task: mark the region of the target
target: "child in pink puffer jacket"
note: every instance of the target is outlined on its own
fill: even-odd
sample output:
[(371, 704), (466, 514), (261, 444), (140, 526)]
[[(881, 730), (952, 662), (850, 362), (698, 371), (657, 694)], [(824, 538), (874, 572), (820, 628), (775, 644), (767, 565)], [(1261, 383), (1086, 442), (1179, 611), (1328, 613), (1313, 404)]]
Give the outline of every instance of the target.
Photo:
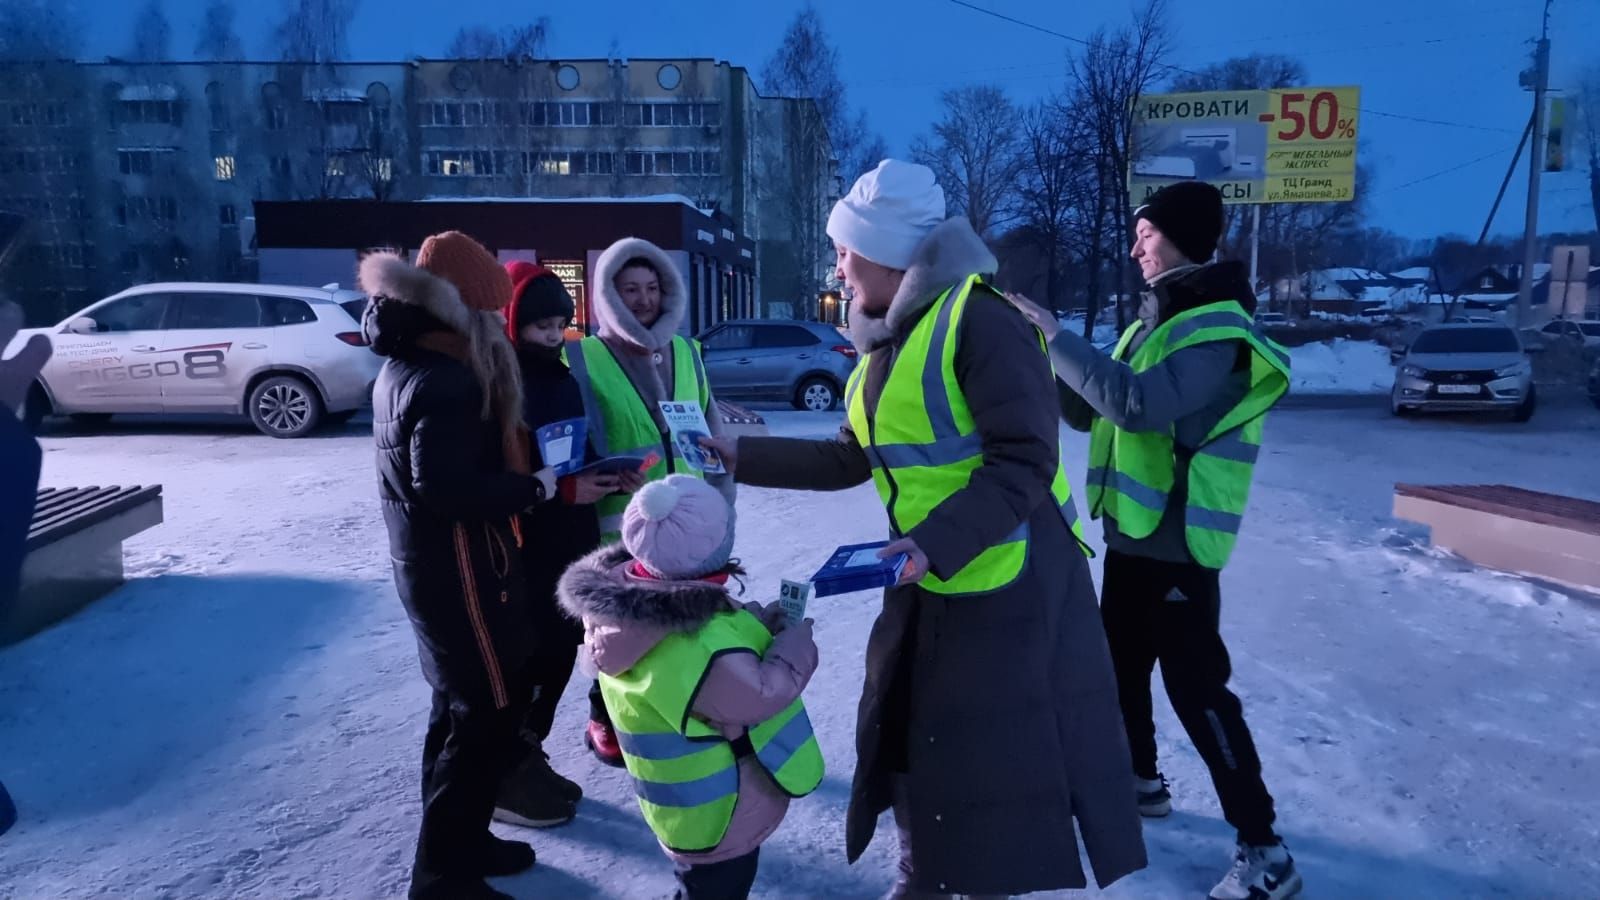
[(676, 475), (644, 486), (625, 511), (621, 545), (602, 548), (572, 565), (560, 580), (559, 597), (564, 609), (584, 623), (587, 664), (596, 669), (644, 816), (677, 869), (678, 897), (690, 900), (739, 900), (748, 896), (756, 875), (760, 846), (780, 825), (791, 798), (808, 794), (822, 780), (823, 762), (800, 696), (818, 665), (811, 620), (787, 625), (778, 605), (738, 604), (727, 591), (727, 581), (743, 571), (731, 559), (734, 511), (716, 490), (695, 477)]

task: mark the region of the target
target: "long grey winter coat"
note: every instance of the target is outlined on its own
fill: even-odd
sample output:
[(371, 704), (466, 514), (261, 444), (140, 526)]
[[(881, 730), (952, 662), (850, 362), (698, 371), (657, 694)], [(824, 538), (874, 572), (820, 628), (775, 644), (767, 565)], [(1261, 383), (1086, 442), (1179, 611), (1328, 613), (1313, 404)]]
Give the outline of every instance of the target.
[[(891, 781), (904, 777), (908, 796), (915, 888), (948, 893), (1011, 894), (1086, 886), (1073, 826), (1080, 830), (1098, 883), (1103, 887), (1147, 864), (1109, 654), (1086, 558), (1049, 500), (1058, 453), (1058, 408), (1052, 373), (1036, 331), (998, 295), (983, 289), (970, 299), (957, 336), (956, 373), (983, 440), (985, 461), (967, 485), (910, 532), (937, 575), (948, 577), (1028, 519), (1034, 539), (1027, 565), (1016, 584), (990, 595), (949, 599), (914, 586), (889, 588), (869, 639), (857, 728), (857, 763), (847, 824), (847, 854), (852, 863), (864, 852), (891, 797)], [(905, 337), (945, 289), (970, 273), (995, 271), (995, 260), (965, 219), (939, 225), (923, 242), (885, 321), (854, 323), (855, 339), (863, 352), (875, 348), (863, 388), (868, 415), (874, 417), (885, 376)], [(744, 484), (834, 491), (862, 484), (871, 477), (867, 457), (847, 425), (834, 441), (741, 438), (736, 476)]]

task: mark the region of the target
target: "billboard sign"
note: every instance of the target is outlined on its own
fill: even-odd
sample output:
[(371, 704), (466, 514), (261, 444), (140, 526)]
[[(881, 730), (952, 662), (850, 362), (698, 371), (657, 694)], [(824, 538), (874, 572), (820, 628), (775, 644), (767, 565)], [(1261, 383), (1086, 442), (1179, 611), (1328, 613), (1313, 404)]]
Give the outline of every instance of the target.
[(1309, 88), (1147, 95), (1137, 100), (1129, 180), (1131, 200), (1137, 207), (1162, 186), (1184, 180), (1201, 180), (1217, 186), (1227, 204), (1341, 202), (1354, 199), (1359, 99), (1358, 87)]

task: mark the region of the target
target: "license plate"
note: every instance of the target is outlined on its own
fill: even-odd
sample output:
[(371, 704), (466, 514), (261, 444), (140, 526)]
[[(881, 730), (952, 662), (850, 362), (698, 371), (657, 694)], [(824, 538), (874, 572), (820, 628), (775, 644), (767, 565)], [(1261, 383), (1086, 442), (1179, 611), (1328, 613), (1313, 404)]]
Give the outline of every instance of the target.
[(1440, 394), (1466, 395), (1479, 394), (1482, 386), (1476, 385), (1442, 384), (1437, 387)]

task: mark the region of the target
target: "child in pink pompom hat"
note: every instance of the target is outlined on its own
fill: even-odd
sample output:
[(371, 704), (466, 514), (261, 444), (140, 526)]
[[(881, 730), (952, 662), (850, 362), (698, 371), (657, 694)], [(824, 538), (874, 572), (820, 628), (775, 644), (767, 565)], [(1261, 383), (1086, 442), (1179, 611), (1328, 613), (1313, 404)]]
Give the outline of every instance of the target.
[(760, 847), (781, 823), (791, 799), (809, 794), (822, 781), (823, 759), (800, 695), (818, 666), (811, 620), (788, 624), (779, 605), (738, 604), (727, 590), (728, 580), (744, 572), (732, 558), (735, 512), (717, 490), (696, 477), (673, 475), (643, 487), (624, 511), (621, 544), (599, 549), (567, 569), (557, 591), (564, 610), (585, 624), (585, 668), (596, 670), (643, 813), (675, 868), (681, 898), (747, 898), (756, 877)]

